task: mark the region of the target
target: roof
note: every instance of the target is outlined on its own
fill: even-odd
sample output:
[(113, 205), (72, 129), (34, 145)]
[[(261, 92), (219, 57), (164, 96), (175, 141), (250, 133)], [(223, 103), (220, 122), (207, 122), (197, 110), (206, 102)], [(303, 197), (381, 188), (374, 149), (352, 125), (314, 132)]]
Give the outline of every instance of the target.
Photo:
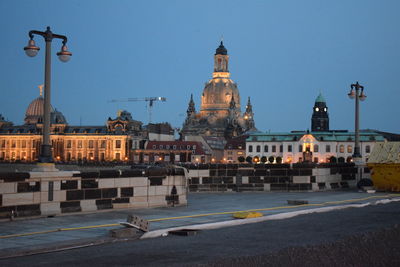
[(228, 140), (225, 146), (225, 149), (234, 149), (245, 150), (246, 144), (245, 145), (246, 140), (248, 137), (248, 135), (245, 135), (241, 136)]
[[(260, 133), (250, 134), (246, 141), (249, 142), (253, 141), (270, 142), (298, 141), (305, 135), (310, 134), (315, 137), (319, 141), (334, 141), (339, 142), (354, 141), (355, 132), (340, 131), (338, 132), (333, 131), (321, 132), (295, 131), (297, 132), (281, 133)], [(385, 141), (384, 137), (380, 134), (376, 132), (366, 132), (360, 131), (360, 142), (375, 141)]]
[(216, 55), (227, 55), (227, 49), (224, 47), (223, 42), (222, 40), (220, 43), (220, 45), (216, 50), (215, 56)]
[(322, 103), (326, 103), (326, 102), (323, 96), (322, 97), (322, 93), (320, 93), (317, 97), (315, 101), (317, 103), (318, 102)]

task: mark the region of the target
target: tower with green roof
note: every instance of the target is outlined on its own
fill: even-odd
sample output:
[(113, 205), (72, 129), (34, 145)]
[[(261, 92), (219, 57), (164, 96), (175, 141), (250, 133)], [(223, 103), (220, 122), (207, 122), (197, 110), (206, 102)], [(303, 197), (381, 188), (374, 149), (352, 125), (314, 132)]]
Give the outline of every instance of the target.
[(325, 100), (321, 93), (317, 96), (313, 109), (313, 112), (311, 120), (311, 131), (314, 132), (329, 131), (329, 121), (328, 108)]

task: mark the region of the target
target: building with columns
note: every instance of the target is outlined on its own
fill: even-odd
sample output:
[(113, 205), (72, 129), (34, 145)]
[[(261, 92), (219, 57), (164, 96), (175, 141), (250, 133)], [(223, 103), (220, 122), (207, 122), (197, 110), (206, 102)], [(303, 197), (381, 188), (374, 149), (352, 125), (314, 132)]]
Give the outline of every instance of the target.
[(214, 71), (212, 75), (212, 79), (207, 82), (203, 90), (201, 98), (201, 104), (200, 111), (196, 112), (195, 105), (192, 94), (190, 98), (187, 111), (187, 116), (180, 133), (184, 140), (191, 140), (191, 136), (210, 136), (223, 137), (227, 139), (241, 135), (246, 132), (255, 130), (254, 114), (252, 108), (249, 96), (244, 113), (241, 113), (241, 101), (239, 91), (236, 83), (230, 79), (230, 73), (228, 68), (229, 64), (229, 55), (221, 40), (220, 46), (216, 50), (214, 57)]
[[(344, 130), (329, 130), (329, 121), (328, 108), (325, 99), (320, 93), (315, 101), (311, 118), (311, 131), (293, 131), (285, 133), (261, 133), (263, 132), (250, 133), (246, 141), (246, 156), (250, 156), (254, 162), (260, 162), (262, 158), (268, 162), (278, 162), (289, 163), (306, 162), (325, 163), (334, 160), (341, 162), (351, 162), (354, 151), (354, 145), (355, 133)], [(385, 141), (384, 135), (377, 131), (367, 130), (360, 132), (360, 145), (363, 162), (366, 162), (376, 142)]]

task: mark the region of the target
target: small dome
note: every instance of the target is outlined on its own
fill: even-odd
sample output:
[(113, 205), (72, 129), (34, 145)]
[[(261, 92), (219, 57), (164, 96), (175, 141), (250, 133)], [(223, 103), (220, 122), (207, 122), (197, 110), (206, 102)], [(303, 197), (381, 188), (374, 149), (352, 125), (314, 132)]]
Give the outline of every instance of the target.
[(326, 103), (326, 102), (324, 98), (321, 93), (320, 93), (317, 98), (316, 97), (315, 103), (319, 103), (317, 102), (322, 103)]
[(222, 40), (220, 44), (220, 45), (216, 50), (215, 56), (216, 55), (227, 55), (227, 49), (224, 47), (223, 42)]
[[(39, 97), (33, 100), (29, 105), (26, 111), (25, 116), (25, 123), (28, 124), (34, 124), (38, 122), (43, 116), (44, 112), (44, 98), (41, 96), (39, 96)], [(52, 106), (50, 106), (50, 112), (54, 112), (54, 110)]]

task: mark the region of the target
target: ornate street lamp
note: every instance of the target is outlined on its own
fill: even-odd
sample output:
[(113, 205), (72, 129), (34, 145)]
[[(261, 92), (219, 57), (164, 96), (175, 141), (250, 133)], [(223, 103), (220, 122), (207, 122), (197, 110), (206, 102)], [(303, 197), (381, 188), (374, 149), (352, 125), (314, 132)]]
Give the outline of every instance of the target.
[(51, 32), (50, 27), (47, 27), (47, 30), (44, 32), (33, 30), (30, 31), (29, 34), (30, 39), (27, 46), (24, 49), (26, 54), (30, 57), (36, 56), (40, 48), (35, 45), (34, 35), (38, 35), (42, 36), (45, 40), (46, 44), (45, 59), (45, 71), (44, 94), (44, 103), (43, 126), (43, 142), (41, 146), (40, 154), (39, 158), (39, 162), (44, 163), (48, 163), (53, 162), (50, 139), (50, 111), (51, 103), (50, 105), (51, 79), (51, 43), (54, 38), (63, 40), (62, 43), (61, 51), (57, 53), (59, 59), (63, 62), (67, 62), (73, 54), (68, 51), (66, 44), (67, 42), (67, 37), (62, 35), (55, 34)]
[(355, 144), (353, 158), (355, 161), (362, 158), (360, 147), (359, 136), (359, 100), (363, 102), (366, 98), (366, 96), (364, 93), (364, 87), (358, 83), (358, 81), (357, 80), (356, 84), (351, 84), (351, 89), (348, 95), (350, 99), (355, 99)]

